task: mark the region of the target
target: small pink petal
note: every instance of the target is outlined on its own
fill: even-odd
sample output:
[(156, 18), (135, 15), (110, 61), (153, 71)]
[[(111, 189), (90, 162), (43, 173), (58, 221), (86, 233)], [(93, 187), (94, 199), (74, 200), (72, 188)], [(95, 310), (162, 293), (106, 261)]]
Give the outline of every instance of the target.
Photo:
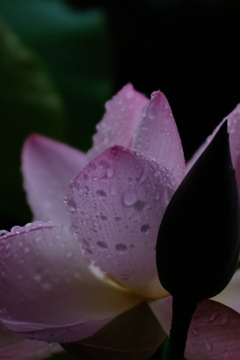
[(1, 285), (0, 308), (0, 320), (8, 329), (33, 339), (54, 342), (62, 342), (77, 341), (93, 334), (117, 315), (138, 303), (141, 299), (112, 287), (98, 279), (85, 264), (80, 246), (72, 234), (65, 228), (51, 224), (37, 222), (25, 226), (24, 228), (14, 227), (11, 233), (6, 234), (0, 238), (0, 281)]
[(28, 201), (34, 214), (34, 218), (38, 220), (45, 221), (51, 220), (58, 223), (69, 225), (69, 219), (66, 214), (64, 200), (67, 188), (71, 179), (86, 165), (87, 161), (86, 155), (65, 145), (38, 135), (32, 135), (27, 140), (23, 148), (22, 161), (22, 169), (24, 177), (24, 184), (28, 197)]
[(115, 145), (120, 145), (130, 147), (133, 139), (134, 134), (140, 124), (141, 112), (148, 100), (145, 96), (135, 90), (131, 84), (127, 84), (111, 100), (106, 103), (106, 112), (102, 120), (97, 126), (97, 132), (93, 137), (93, 146), (88, 153), (89, 159), (92, 159), (108, 148)]
[[(207, 360), (215, 360), (222, 359), (235, 360), (240, 357), (240, 314), (230, 308), (212, 300), (206, 300), (199, 304), (193, 316), (188, 333), (185, 356), (188, 360), (196, 360), (200, 359)], [(150, 306), (161, 324), (165, 332), (169, 334), (171, 324), (172, 308), (172, 298), (170, 297), (164, 299), (158, 300), (150, 304)]]
[(240, 313), (240, 270), (237, 270), (227, 287), (219, 294), (215, 297), (212, 299), (219, 302), (231, 308)]
[(8, 330), (0, 324), (0, 360), (39, 360), (43, 359), (48, 358), (54, 354), (63, 352), (62, 347), (58, 344), (50, 344), (43, 342), (33, 340), (29, 340)]
[(211, 141), (221, 126), (226, 119), (228, 122), (228, 127), (230, 146), (232, 160), (234, 169), (235, 168), (238, 185), (239, 190), (240, 188), (240, 132), (240, 104), (238, 104), (236, 108), (227, 116), (223, 120), (215, 129), (211, 135), (207, 139), (196, 152), (187, 164), (187, 172), (189, 170), (199, 157)]
[(127, 148), (116, 146), (108, 149), (89, 163), (73, 181), (68, 194), (68, 210), (86, 257), (95, 265), (132, 291), (144, 296), (155, 297), (163, 296), (166, 292), (160, 285), (157, 275), (155, 256), (155, 249), (158, 231), (164, 212), (177, 186), (177, 182), (170, 170), (144, 155)]
[(180, 137), (168, 102), (164, 94), (159, 91), (153, 93), (149, 102), (144, 108), (142, 112), (142, 118), (138, 129), (134, 137), (132, 148), (150, 156), (158, 162), (171, 170), (180, 183), (185, 174), (185, 162)]

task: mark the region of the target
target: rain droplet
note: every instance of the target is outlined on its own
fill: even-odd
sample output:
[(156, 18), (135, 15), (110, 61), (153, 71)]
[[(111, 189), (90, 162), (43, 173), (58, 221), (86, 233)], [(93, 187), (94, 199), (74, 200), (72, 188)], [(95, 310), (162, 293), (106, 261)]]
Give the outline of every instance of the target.
[(195, 328), (194, 329), (193, 327), (192, 332), (195, 336), (198, 336), (199, 335), (199, 331)]
[(123, 219), (120, 217), (115, 217), (115, 221), (119, 222), (120, 221)]
[(67, 206), (71, 209), (76, 209), (77, 207), (77, 205), (74, 199), (70, 198), (67, 203)]
[(6, 235), (10, 233), (6, 230), (0, 230), (0, 237)]
[(108, 247), (106, 243), (102, 241), (97, 241), (96, 245), (98, 246), (100, 250), (106, 250)]
[(109, 218), (103, 215), (100, 215), (100, 219), (103, 221), (107, 221), (108, 219)]
[(145, 224), (141, 226), (141, 232), (145, 234), (148, 234), (149, 232), (150, 227), (149, 224)]
[(78, 192), (80, 189), (80, 187), (79, 182), (78, 184), (75, 180), (72, 184), (72, 185)]
[(101, 190), (97, 190), (96, 193), (100, 200), (101, 199), (105, 199), (107, 195), (107, 193), (105, 191)]
[(218, 313), (219, 312), (215, 311), (210, 315), (209, 320), (210, 321), (214, 321), (218, 315)]
[(115, 247), (116, 251), (117, 251), (122, 254), (124, 254), (126, 252), (127, 248), (127, 246), (125, 244), (121, 243), (118, 244), (117, 243)]
[(206, 350), (211, 351), (213, 349), (212, 344), (209, 339), (205, 338), (204, 340), (203, 338), (204, 347), (205, 345)]
[(228, 321), (228, 319), (227, 315), (221, 315), (220, 325), (221, 323), (221, 325), (225, 325)]
[(139, 212), (143, 211), (144, 207), (145, 209), (146, 203), (140, 200), (137, 200), (134, 204), (134, 210)]
[(108, 168), (107, 172), (107, 176), (108, 178), (112, 178), (114, 174), (114, 169), (112, 168)]
[(66, 257), (68, 257), (69, 258), (73, 256), (73, 251), (72, 250), (68, 250), (66, 253)]
[(103, 169), (108, 169), (109, 167), (109, 165), (107, 161), (103, 160), (102, 159), (99, 163), (99, 164), (102, 170)]
[(136, 201), (136, 194), (134, 192), (130, 191), (126, 191), (123, 196), (123, 202), (126, 206), (130, 206), (134, 204)]

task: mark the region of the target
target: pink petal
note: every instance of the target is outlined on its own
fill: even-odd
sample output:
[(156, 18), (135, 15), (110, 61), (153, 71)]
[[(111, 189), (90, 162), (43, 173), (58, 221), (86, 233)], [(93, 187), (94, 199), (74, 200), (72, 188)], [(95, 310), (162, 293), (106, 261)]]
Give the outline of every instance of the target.
[(185, 162), (180, 137), (168, 102), (164, 94), (159, 91), (157, 91), (152, 94), (151, 99), (144, 109), (143, 108), (141, 123), (134, 137), (132, 148), (137, 150), (154, 158), (158, 162), (171, 170), (179, 182), (183, 179), (185, 172)]
[[(229, 360), (237, 360), (240, 356), (240, 314), (229, 308), (221, 304), (211, 300), (206, 300), (199, 304), (196, 311), (193, 316), (191, 324), (189, 329), (186, 347), (185, 356), (188, 360), (196, 360), (200, 359), (207, 360), (216, 360), (225, 358)], [(168, 296), (168, 298), (156, 301), (150, 304), (150, 306), (160, 322), (165, 332), (169, 334), (171, 322), (172, 310), (171, 308), (172, 298)]]
[(86, 165), (87, 161), (86, 155), (65, 145), (38, 135), (32, 135), (27, 140), (24, 146), (22, 157), (22, 167), (24, 178), (24, 183), (28, 197), (28, 201), (34, 214), (34, 218), (38, 220), (45, 221), (51, 220), (58, 223), (69, 225), (69, 219), (66, 214), (64, 200), (66, 193), (67, 187), (71, 179)]
[(212, 299), (214, 300), (224, 304), (225, 305), (231, 308), (240, 313), (240, 270), (237, 270), (227, 287), (219, 294), (215, 297)]
[(240, 104), (238, 104), (236, 108), (227, 116), (223, 120), (215, 129), (211, 135), (207, 139), (196, 152), (190, 160), (187, 165), (187, 172), (195, 162), (211, 141), (224, 121), (228, 119), (228, 128), (230, 144), (231, 155), (234, 169), (235, 168), (238, 185), (239, 190), (240, 188), (240, 133)]
[(0, 324), (0, 360), (38, 360), (48, 358), (54, 354), (58, 353), (63, 352), (62, 347), (58, 344), (50, 344), (43, 342), (33, 340), (29, 340), (21, 336), (16, 334), (9, 331)]
[(62, 342), (77, 341), (93, 334), (117, 315), (138, 303), (140, 299), (110, 286), (97, 278), (85, 264), (80, 247), (73, 235), (64, 227), (36, 222), (23, 228), (14, 227), (12, 232), (1, 237), (0, 242), (0, 320), (8, 329), (33, 339), (54, 342)]
[(141, 112), (148, 100), (145, 96), (133, 89), (132, 84), (127, 84), (111, 100), (106, 103), (106, 112), (102, 120), (97, 126), (97, 132), (93, 137), (93, 146), (88, 153), (89, 159), (92, 159), (108, 148), (115, 145), (120, 145), (130, 147), (132, 142), (134, 133), (139, 125), (141, 116)]
[(157, 297), (162, 296), (167, 292), (160, 286), (157, 274), (155, 256), (155, 247), (159, 226), (164, 212), (177, 186), (177, 182), (170, 171), (153, 160), (144, 155), (127, 148), (116, 146), (105, 151), (86, 166), (73, 181), (68, 194), (68, 208), (74, 227), (87, 258), (96, 266), (132, 291), (147, 297)]

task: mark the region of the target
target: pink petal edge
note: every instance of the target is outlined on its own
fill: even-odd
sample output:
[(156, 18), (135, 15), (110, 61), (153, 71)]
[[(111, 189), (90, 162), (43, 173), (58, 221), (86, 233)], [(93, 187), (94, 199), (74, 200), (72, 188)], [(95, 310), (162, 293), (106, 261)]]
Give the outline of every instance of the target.
[(64, 198), (70, 181), (88, 162), (86, 155), (68, 146), (39, 135), (31, 135), (25, 142), (22, 155), (22, 169), (24, 177), (24, 186), (27, 193), (27, 198), (33, 212), (35, 220), (46, 221), (50, 220), (60, 224), (71, 225), (65, 210)]
[(53, 224), (36, 222), (22, 228), (14, 227), (11, 233), (6, 234), (0, 238), (0, 280), (1, 286), (0, 309), (0, 322), (10, 330), (33, 339), (51, 342), (68, 342), (80, 340), (93, 334), (119, 314), (141, 302), (140, 298), (110, 286), (96, 277), (85, 264), (80, 246), (73, 235), (65, 228)]

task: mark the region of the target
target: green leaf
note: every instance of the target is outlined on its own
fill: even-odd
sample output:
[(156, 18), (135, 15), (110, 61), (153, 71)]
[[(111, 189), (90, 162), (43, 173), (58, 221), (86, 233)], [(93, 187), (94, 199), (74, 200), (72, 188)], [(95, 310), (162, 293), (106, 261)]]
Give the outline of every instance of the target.
[(96, 10), (77, 12), (66, 5), (63, 1), (55, 0), (0, 0), (0, 14), (15, 31), (38, 55), (44, 61), (64, 100), (68, 116), (68, 142), (84, 150), (91, 148), (91, 137), (96, 123), (100, 120), (104, 110), (103, 105), (111, 96), (112, 82), (112, 59), (106, 25), (106, 18), (103, 12)]
[(19, 40), (16, 36), (12, 33), (0, 22), (0, 76), (1, 80), (0, 85), (0, 128), (1, 140), (0, 144), (1, 164), (2, 173), (0, 187), (0, 213), (17, 219), (21, 222), (25, 222), (30, 220), (30, 213), (25, 201), (25, 195), (22, 189), (22, 181), (20, 171), (20, 162), (21, 150), (24, 140), (30, 133), (35, 132), (43, 133), (62, 140), (65, 129), (63, 106), (60, 99), (38, 60)]

